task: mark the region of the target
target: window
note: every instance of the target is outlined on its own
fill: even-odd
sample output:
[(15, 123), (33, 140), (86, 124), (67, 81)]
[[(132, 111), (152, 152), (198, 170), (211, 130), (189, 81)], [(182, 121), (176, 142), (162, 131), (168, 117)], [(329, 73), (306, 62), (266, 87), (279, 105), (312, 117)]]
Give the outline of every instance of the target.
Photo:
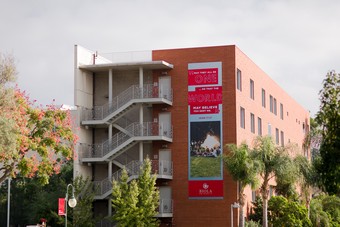
[(240, 107), (240, 126), (241, 128), (245, 128), (245, 109), (242, 107)]
[(251, 126), (250, 124), (251, 132), (254, 133), (255, 133), (255, 118), (253, 113), (251, 113), (250, 116), (250, 122)]
[(262, 107), (266, 108), (264, 107), (266, 107), (266, 93), (264, 89), (262, 89)]
[(284, 144), (284, 132), (283, 131), (279, 132), (281, 133), (281, 145), (283, 148)]
[(237, 71), (237, 89), (241, 91), (242, 91), (242, 77), (241, 72), (238, 68)]
[(262, 119), (258, 117), (258, 135), (262, 136)]
[(270, 95), (270, 112), (274, 113), (273, 112), (273, 96)]
[(271, 136), (271, 125), (272, 124), (268, 123), (268, 135)]
[(274, 114), (277, 115), (277, 103), (276, 98), (274, 98), (274, 102), (273, 109)]
[(256, 191), (252, 191), (252, 202), (255, 202), (256, 198)]
[(284, 104), (280, 103), (280, 117), (283, 121), (283, 111), (284, 113), (283, 109), (283, 105)]
[(251, 78), (250, 81), (250, 98), (254, 100), (254, 82)]
[(273, 186), (270, 185), (269, 188), (269, 197), (272, 197), (274, 193)]
[(280, 129), (276, 128), (276, 143), (278, 146), (279, 142), (279, 130)]

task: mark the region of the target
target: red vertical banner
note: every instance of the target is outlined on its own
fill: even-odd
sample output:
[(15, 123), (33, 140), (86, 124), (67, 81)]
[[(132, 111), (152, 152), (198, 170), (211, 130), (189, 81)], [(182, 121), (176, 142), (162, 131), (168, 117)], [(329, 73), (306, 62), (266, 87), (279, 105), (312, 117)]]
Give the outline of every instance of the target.
[(65, 215), (65, 198), (59, 198), (58, 203), (58, 215), (63, 216), (61, 215)]
[(189, 143), (188, 145), (189, 187), (188, 197), (194, 199), (223, 199), (223, 168), (222, 161), (223, 145), (222, 114), (222, 62), (202, 62), (200, 63), (189, 63), (188, 66), (188, 133)]

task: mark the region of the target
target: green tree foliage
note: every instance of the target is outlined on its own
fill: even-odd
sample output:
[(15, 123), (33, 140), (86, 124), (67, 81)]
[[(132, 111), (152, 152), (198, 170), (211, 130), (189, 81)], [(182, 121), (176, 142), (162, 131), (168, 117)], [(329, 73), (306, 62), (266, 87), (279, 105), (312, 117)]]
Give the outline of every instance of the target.
[(46, 184), (50, 176), (54, 173), (59, 171), (62, 162), (66, 159), (71, 159), (76, 138), (72, 131), (72, 124), (69, 112), (58, 109), (53, 105), (49, 105), (45, 107), (38, 107), (36, 103), (30, 101), (27, 95), (16, 87), (11, 86), (15, 79), (16, 71), (13, 58), (5, 57), (0, 54), (0, 157), (0, 184), (8, 177), (16, 178), (17, 173), (24, 177), (38, 177), (41, 183)]
[(317, 197), (316, 197), (311, 200), (310, 209), (310, 218), (313, 224), (313, 226), (320, 226), (339, 227), (340, 225), (340, 198), (336, 196), (321, 195)]
[(253, 204), (252, 210), (248, 217), (249, 220), (253, 221), (262, 225), (263, 211), (263, 204), (262, 197), (260, 196), (256, 196), (255, 200), (256, 201), (252, 202), (252, 206)]
[(263, 226), (266, 227), (268, 226), (267, 212), (268, 208), (269, 190), (269, 183), (271, 179), (274, 179), (278, 185), (290, 185), (297, 180), (298, 172), (293, 160), (288, 154), (286, 148), (282, 147), (276, 147), (273, 142), (271, 137), (257, 137), (254, 142), (254, 146), (253, 151), (255, 159), (259, 160), (260, 164), (261, 164), (260, 175), (262, 179), (262, 184), (260, 188), (260, 192), (262, 197), (263, 203)]
[[(18, 138), (15, 127), (16, 123), (14, 119), (8, 118), (8, 113), (10, 113), (11, 109), (15, 107), (14, 94), (14, 90), (11, 85), (15, 82), (16, 76), (16, 69), (14, 65), (14, 59), (10, 56), (3, 55), (0, 51), (0, 163), (4, 162), (3, 161), (5, 152), (15, 150), (17, 149), (17, 142)], [(2, 164), (0, 167), (0, 185), (6, 178), (7, 174)], [(6, 175), (4, 178), (2, 175)]]
[(340, 166), (339, 162), (340, 158), (340, 75), (334, 71), (327, 72), (327, 75), (323, 82), (323, 87), (319, 94), (321, 103), (319, 112), (317, 113), (316, 120), (322, 128), (322, 141), (320, 149), (320, 159), (315, 162), (316, 169), (321, 179), (321, 183), (324, 190), (331, 194), (340, 195)]
[(235, 144), (231, 144), (227, 145), (229, 152), (228, 154), (224, 156), (224, 160), (225, 166), (229, 173), (235, 181), (239, 181), (239, 197), (238, 201), (241, 207), (239, 210), (240, 214), (239, 222), (239, 226), (244, 227), (244, 215), (243, 208), (245, 204), (246, 199), (245, 197), (244, 190), (246, 186), (250, 185), (253, 190), (257, 189), (259, 185), (259, 181), (257, 177), (259, 170), (259, 166), (260, 168), (259, 162), (251, 157), (250, 149), (246, 143), (242, 143), (238, 148)]
[(269, 201), (268, 205), (270, 205), (268, 209), (270, 214), (269, 217), (269, 223), (273, 226), (297, 227), (306, 227), (313, 226), (311, 222), (308, 218), (308, 212), (305, 206), (302, 205), (297, 202), (288, 200), (282, 196), (273, 196)]
[[(278, 195), (282, 195), (290, 200), (296, 200), (301, 199), (307, 207), (310, 201), (311, 187), (316, 183), (314, 182), (315, 176), (315, 171), (310, 161), (306, 157), (301, 155), (297, 155), (293, 160), (293, 163), (295, 167), (295, 177), (289, 181), (285, 183), (278, 182), (277, 186), (275, 187), (275, 191)], [(296, 183), (298, 183), (300, 188), (300, 194), (297, 193), (296, 187)]]
[[(48, 226), (61, 227), (65, 225), (65, 221), (64, 216), (58, 216), (58, 198), (65, 198), (67, 183), (72, 182), (73, 176), (73, 162), (68, 162), (63, 165), (60, 173), (52, 175), (48, 184), (42, 186), (37, 178), (27, 178), (19, 177), (12, 180), (11, 187), (11, 224), (21, 226), (25, 226), (28, 224), (37, 224), (41, 218), (47, 219)], [(77, 201), (77, 207), (68, 210), (68, 226), (80, 226), (89, 227), (94, 226), (95, 220), (93, 219), (92, 204), (94, 195), (92, 184), (89, 179), (85, 179), (82, 177), (76, 177), (73, 183), (75, 189), (75, 193)], [(0, 189), (0, 226), (6, 226), (7, 204), (7, 184), (4, 184)]]
[(82, 176), (77, 176), (74, 180), (73, 184), (75, 189), (75, 193), (77, 201), (77, 205), (73, 209), (73, 223), (72, 221), (73, 226), (91, 227), (95, 226), (96, 221), (97, 220), (93, 218), (93, 207), (94, 195), (93, 184), (90, 180), (89, 178), (85, 178)]
[(312, 192), (312, 187), (316, 185), (316, 183), (317, 175), (314, 167), (310, 161), (306, 157), (299, 155), (297, 155), (294, 160), (295, 165), (297, 166), (298, 172), (298, 177), (299, 175), (298, 182), (299, 184), (301, 189), (300, 198), (304, 204), (308, 207), (309, 207), (311, 194)]
[[(70, 182), (72, 179), (73, 171), (71, 162), (70, 162), (63, 165), (60, 173), (52, 175), (50, 178), (49, 184), (42, 186), (37, 178), (25, 178), (19, 176), (11, 181), (11, 211), (10, 215), (11, 224), (17, 226), (25, 226), (28, 224), (37, 224), (41, 218), (46, 218), (49, 226), (63, 226), (64, 224), (63, 217), (52, 214), (57, 212), (58, 206), (58, 198), (65, 197), (66, 182)], [(6, 226), (7, 204), (7, 184), (4, 183), (0, 189), (0, 226)]]
[(252, 221), (250, 220), (251, 221), (246, 221), (245, 223), (245, 227), (259, 227), (262, 225), (257, 222)]
[(155, 217), (159, 203), (159, 192), (156, 186), (156, 176), (151, 174), (151, 161), (147, 158), (141, 168), (141, 173), (137, 180), (133, 180), (129, 182), (127, 171), (124, 169), (119, 182), (115, 181), (113, 183), (113, 194), (112, 205), (115, 213), (113, 219), (119, 223), (119, 226), (125, 227), (132, 226), (149, 227), (158, 226), (159, 222)]

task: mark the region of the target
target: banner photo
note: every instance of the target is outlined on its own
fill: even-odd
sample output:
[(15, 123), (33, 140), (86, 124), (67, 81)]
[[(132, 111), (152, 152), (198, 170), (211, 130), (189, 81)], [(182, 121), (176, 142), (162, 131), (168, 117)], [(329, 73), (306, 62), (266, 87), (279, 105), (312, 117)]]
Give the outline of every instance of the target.
[(192, 63), (188, 64), (188, 117), (189, 127), (188, 134), (189, 142), (188, 146), (189, 174), (189, 198), (196, 199), (223, 199), (223, 183), (222, 142), (222, 62), (205, 62), (203, 63)]
[(59, 198), (58, 201), (58, 215), (65, 215), (65, 198)]

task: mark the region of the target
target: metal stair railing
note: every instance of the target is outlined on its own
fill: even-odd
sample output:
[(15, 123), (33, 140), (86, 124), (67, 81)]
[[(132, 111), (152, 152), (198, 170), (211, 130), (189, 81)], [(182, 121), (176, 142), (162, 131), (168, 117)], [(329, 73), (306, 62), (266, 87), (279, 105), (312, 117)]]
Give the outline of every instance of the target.
[[(161, 175), (167, 175), (172, 176), (173, 172), (172, 161), (164, 160), (151, 160), (151, 170), (152, 174)], [(141, 173), (141, 168), (145, 162), (141, 161), (134, 160), (125, 166), (129, 179), (130, 177), (139, 176)], [(113, 181), (120, 181), (121, 176), (123, 171), (123, 169), (122, 169), (113, 173), (112, 178)]]
[(158, 87), (151, 84), (147, 84), (143, 86), (142, 91), (138, 85), (133, 85), (125, 90), (117, 96), (113, 98), (113, 101), (102, 106), (94, 106), (92, 110), (87, 109), (83, 111), (82, 120), (102, 120), (114, 112), (133, 99), (156, 98), (164, 98), (172, 102), (172, 88), (168, 89), (161, 94)]
[(116, 157), (115, 158), (114, 160), (118, 162), (123, 165), (126, 165), (132, 161), (138, 159), (138, 156), (135, 157), (131, 155), (127, 152), (125, 152)]
[(123, 128), (125, 128), (129, 125), (133, 123), (134, 123), (134, 122), (130, 120), (124, 116), (120, 118), (114, 122), (114, 123)]
[[(133, 161), (132, 161), (126, 165), (125, 164), (125, 168), (127, 172), (129, 178), (131, 181), (131, 178), (129, 177), (138, 176), (141, 172), (141, 168), (143, 164), (143, 162), (135, 160)], [(123, 171), (123, 169), (120, 169), (112, 174), (112, 181), (120, 181)]]
[[(112, 179), (107, 178), (101, 181), (94, 181), (93, 183), (95, 187), (95, 195), (97, 196), (101, 196), (110, 191), (112, 191), (112, 182), (115, 181), (119, 181), (123, 172), (123, 169), (117, 171), (112, 174)], [(139, 175), (143, 164), (143, 162), (134, 160), (125, 166), (125, 168), (128, 174), (129, 180), (128, 180), (129, 182), (132, 178), (129, 177)]]
[(95, 193), (96, 196), (100, 196), (103, 195), (109, 191), (112, 191), (112, 181), (108, 178), (105, 179), (100, 181), (93, 181), (93, 182)]
[(162, 214), (173, 213), (173, 200), (171, 199), (160, 199), (160, 204), (158, 210), (159, 214)]
[[(120, 169), (112, 174), (112, 179), (107, 178), (101, 181), (94, 181), (95, 189), (95, 195), (97, 196), (101, 196), (108, 192), (112, 190), (112, 182), (115, 181), (120, 181), (123, 171), (123, 169)], [(151, 160), (152, 174), (165, 175), (172, 176), (173, 173), (172, 162), (167, 160)], [(137, 178), (141, 173), (144, 162), (138, 160), (134, 160), (129, 163), (125, 166), (128, 176), (128, 182), (133, 179)]]
[(133, 136), (136, 136), (136, 132), (137, 132), (136, 128), (138, 128), (138, 123), (133, 123), (124, 129), (129, 132), (130, 136), (122, 132), (120, 132), (116, 134), (110, 139), (100, 144), (96, 144), (90, 145), (87, 146), (88, 150), (84, 149), (82, 151), (82, 158), (101, 158), (125, 142)]
[(83, 120), (102, 120), (109, 115), (132, 99), (139, 98), (141, 93), (140, 89), (138, 85), (132, 85), (132, 86), (128, 88), (119, 94), (118, 96), (114, 97), (111, 103), (107, 103), (102, 106), (94, 106), (93, 109), (89, 110), (89, 109), (83, 111)]
[(81, 154), (81, 158), (102, 158), (115, 149), (130, 139), (130, 138), (137, 137), (160, 136), (164, 136), (172, 138), (172, 127), (169, 127), (167, 124), (151, 122), (145, 122), (141, 124), (136, 122), (131, 124), (124, 129), (130, 134), (128, 135), (122, 132), (117, 133), (111, 138), (100, 144), (87, 145), (83, 144)]

